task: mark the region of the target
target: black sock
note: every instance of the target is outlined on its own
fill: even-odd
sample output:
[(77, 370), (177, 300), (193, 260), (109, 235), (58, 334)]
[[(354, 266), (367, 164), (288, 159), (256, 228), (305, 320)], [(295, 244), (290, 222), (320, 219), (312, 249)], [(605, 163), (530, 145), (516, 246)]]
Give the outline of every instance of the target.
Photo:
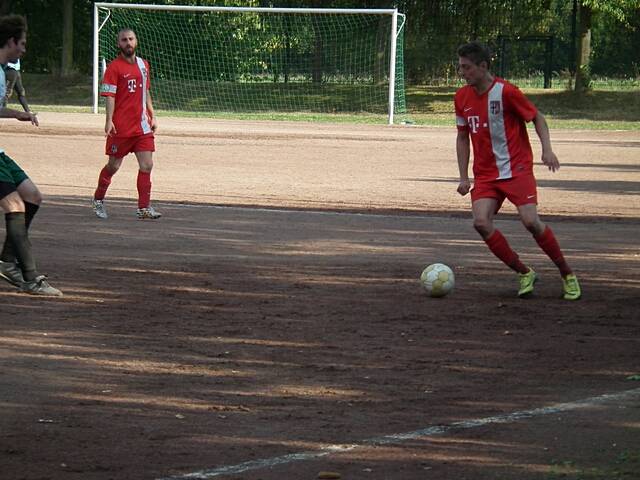
[(26, 226), (25, 213), (21, 212), (12, 212), (5, 215), (7, 240), (11, 244), (23, 273), (23, 276), (26, 281), (31, 281), (37, 276), (35, 259), (32, 254)]
[[(16, 262), (16, 255), (13, 248), (8, 236), (7, 236), (4, 243), (2, 251), (0, 254), (0, 260), (7, 262)], [(25, 221), (26, 229), (28, 230), (31, 224), (33, 219), (39, 208), (39, 205), (28, 202), (24, 202), (25, 204)]]

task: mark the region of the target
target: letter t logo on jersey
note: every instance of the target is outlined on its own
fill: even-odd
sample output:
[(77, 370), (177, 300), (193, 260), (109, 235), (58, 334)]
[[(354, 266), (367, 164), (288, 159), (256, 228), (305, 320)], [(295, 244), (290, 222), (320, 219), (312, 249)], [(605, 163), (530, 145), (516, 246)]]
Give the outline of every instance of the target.
[(130, 93), (134, 93), (136, 89), (136, 81), (135, 79), (132, 79), (128, 80), (128, 90)]
[(467, 119), (468, 124), (470, 128), (473, 133), (477, 133), (479, 125), (479, 116), (469, 116)]

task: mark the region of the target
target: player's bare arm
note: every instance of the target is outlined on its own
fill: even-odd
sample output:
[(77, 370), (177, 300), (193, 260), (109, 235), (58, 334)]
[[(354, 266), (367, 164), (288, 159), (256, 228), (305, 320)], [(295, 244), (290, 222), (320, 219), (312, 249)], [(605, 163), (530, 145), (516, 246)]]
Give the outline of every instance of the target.
[(554, 172), (560, 168), (559, 160), (553, 151), (551, 145), (549, 128), (543, 114), (538, 111), (533, 121), (537, 134), (541, 142), (542, 150), (542, 161), (550, 170)]
[(36, 113), (30, 112), (21, 112), (13, 109), (5, 108), (0, 108), (0, 118), (14, 118), (20, 121), (30, 121), (33, 125), (38, 126), (39, 124)]
[(466, 131), (458, 131), (456, 142), (456, 151), (458, 163), (460, 179), (457, 189), (458, 193), (464, 196), (470, 191), (471, 185), (468, 174), (468, 170), (470, 158), (470, 144), (469, 133)]
[(113, 116), (115, 105), (115, 97), (106, 97), (106, 113), (105, 128), (105, 132), (106, 136), (113, 136), (117, 134), (117, 131), (113, 122)]
[(146, 102), (146, 106), (147, 110), (150, 120), (150, 125), (153, 132), (157, 131), (157, 120), (154, 111), (151, 96), (151, 94), (149, 90), (147, 90)]

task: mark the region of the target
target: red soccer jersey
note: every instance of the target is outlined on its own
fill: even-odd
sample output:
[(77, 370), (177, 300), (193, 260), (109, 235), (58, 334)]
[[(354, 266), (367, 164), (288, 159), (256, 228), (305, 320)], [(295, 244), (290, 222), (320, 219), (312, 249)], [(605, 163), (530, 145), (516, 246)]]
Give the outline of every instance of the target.
[(150, 87), (149, 66), (147, 62), (136, 55), (134, 64), (127, 63), (120, 55), (107, 66), (102, 83), (101, 95), (115, 97), (115, 105), (113, 117), (117, 137), (131, 137), (151, 133), (151, 125), (146, 106), (147, 98), (147, 93)]
[(486, 180), (508, 179), (533, 171), (533, 155), (525, 123), (533, 120), (538, 112), (536, 108), (517, 87), (502, 79), (496, 77), (488, 91), (480, 95), (469, 84), (456, 91), (455, 100), (456, 123), (458, 130), (470, 132), (473, 149), (473, 173), (476, 180)]

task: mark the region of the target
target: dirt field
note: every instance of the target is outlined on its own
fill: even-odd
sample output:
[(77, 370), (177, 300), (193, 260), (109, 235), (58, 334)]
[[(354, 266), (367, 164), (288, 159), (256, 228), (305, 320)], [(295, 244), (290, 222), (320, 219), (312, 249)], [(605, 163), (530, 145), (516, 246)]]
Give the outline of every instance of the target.
[[(30, 232), (40, 268), (65, 295), (62, 299), (32, 298), (0, 284), (0, 476), (2, 480), (221, 478), (252, 480), (315, 479), (321, 471), (338, 472), (343, 480), (502, 479), (640, 479), (640, 383), (628, 378), (640, 374), (640, 135), (636, 132), (553, 131), (551, 136), (563, 168), (554, 175), (538, 165), (540, 207), (582, 282), (584, 298), (576, 303), (561, 301), (558, 272), (507, 207), (498, 224), (523, 259), (542, 274), (533, 299), (515, 299), (516, 278), (492, 256), (471, 227), (468, 198), (458, 197), (453, 129), (240, 122), (163, 118), (158, 136), (153, 198), (164, 217), (157, 222), (135, 220), (135, 159), (129, 157), (113, 182), (108, 196), (109, 220), (95, 218), (88, 203), (104, 160), (101, 116), (43, 113), (39, 129), (4, 119), (0, 146), (25, 168), (47, 196)], [(416, 281), (423, 267), (436, 261), (450, 264), (456, 273), (456, 291), (442, 300), (426, 298)], [(585, 401), (579, 407), (458, 429), (458, 423), (597, 397), (613, 393), (607, 400)], [(383, 437), (434, 427), (447, 426), (442, 433), (378, 441)], [(317, 454), (332, 445), (353, 445), (328, 454)]]

